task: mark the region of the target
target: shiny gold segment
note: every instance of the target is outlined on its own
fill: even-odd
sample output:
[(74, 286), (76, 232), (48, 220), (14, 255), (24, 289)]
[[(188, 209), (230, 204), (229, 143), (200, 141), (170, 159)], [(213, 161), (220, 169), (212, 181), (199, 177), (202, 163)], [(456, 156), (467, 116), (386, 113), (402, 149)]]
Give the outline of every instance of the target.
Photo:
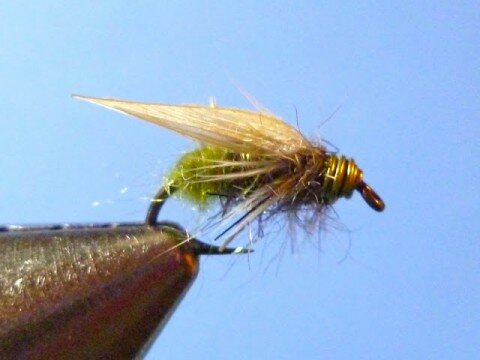
[(364, 199), (370, 207), (377, 211), (383, 211), (385, 207), (383, 200), (380, 197), (372, 188), (363, 181), (363, 172), (358, 167), (353, 159), (348, 159), (344, 156), (331, 155), (327, 160), (328, 166), (324, 175), (323, 188), (324, 198), (330, 203), (332, 203), (341, 197), (349, 198), (355, 189), (359, 191)]

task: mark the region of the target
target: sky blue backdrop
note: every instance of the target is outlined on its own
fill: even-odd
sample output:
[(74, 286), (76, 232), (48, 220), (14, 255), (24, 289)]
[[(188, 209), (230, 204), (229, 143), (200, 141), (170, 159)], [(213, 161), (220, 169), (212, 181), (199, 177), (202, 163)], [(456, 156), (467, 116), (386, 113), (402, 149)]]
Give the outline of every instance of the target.
[[(259, 243), (255, 254), (247, 258), (205, 258), (199, 278), (149, 353), (148, 359), (222, 358), (329, 359), (472, 359), (479, 355), (480, 318), (479, 159), (480, 69), (479, 2), (448, 3), (438, 1), (379, 5), (374, 2), (271, 2), (243, 1), (241, 5), (228, 2), (178, 2), (174, 5), (161, 5), (156, 1), (124, 2), (98, 1), (67, 2), (45, 1), (4, 3), (0, 12), (0, 223), (34, 223), (136, 221), (144, 218), (147, 197), (155, 191), (165, 171), (185, 149), (193, 148), (191, 142), (163, 129), (70, 99), (72, 93), (171, 103), (206, 103), (213, 94), (221, 106), (249, 107), (231, 81), (244, 87), (275, 113), (295, 124), (294, 104), (298, 110), (300, 128), (310, 137), (325, 137), (346, 154), (353, 156), (364, 170), (366, 178), (384, 198), (388, 207), (382, 215), (371, 211), (357, 195), (336, 205), (338, 218), (322, 237), (321, 248), (316, 239), (299, 239), (299, 249), (291, 255), (288, 238), (281, 233), (269, 242)], [(177, 203), (168, 206), (166, 216), (185, 225), (191, 214), (189, 207)], [(340, 109), (327, 124), (322, 125), (340, 105)], [(349, 257), (343, 259), (350, 240)]]

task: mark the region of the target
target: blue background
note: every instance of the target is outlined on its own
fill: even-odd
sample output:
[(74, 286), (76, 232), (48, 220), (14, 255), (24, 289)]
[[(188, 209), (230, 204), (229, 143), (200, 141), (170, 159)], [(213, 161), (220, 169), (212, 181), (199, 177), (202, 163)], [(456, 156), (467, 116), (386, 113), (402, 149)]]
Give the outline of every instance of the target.
[[(295, 124), (295, 105), (301, 130), (311, 138), (323, 136), (356, 161), (365, 170), (365, 178), (384, 198), (388, 207), (383, 214), (374, 213), (358, 196), (337, 202), (331, 223), (321, 234), (321, 239), (298, 237), (294, 254), (290, 251), (290, 239), (281, 232), (256, 246), (256, 253), (247, 257), (204, 258), (200, 275), (148, 355), (148, 359), (222, 358), (329, 359), (472, 359), (478, 356), (480, 325), (479, 157), (480, 71), (479, 2), (399, 2), (382, 5), (372, 2), (335, 1), (218, 2), (178, 2), (174, 5), (161, 5), (156, 1), (122, 2), (6, 2), (0, 11), (0, 219), (2, 223), (33, 223), (138, 221), (144, 218), (148, 199), (160, 184), (163, 176), (183, 151), (193, 148), (192, 142), (158, 127), (71, 99), (70, 93), (169, 103), (205, 103), (214, 95), (221, 106), (249, 107), (232, 81), (239, 84), (279, 116)], [(188, 205), (172, 202), (164, 215), (183, 224), (197, 215)]]

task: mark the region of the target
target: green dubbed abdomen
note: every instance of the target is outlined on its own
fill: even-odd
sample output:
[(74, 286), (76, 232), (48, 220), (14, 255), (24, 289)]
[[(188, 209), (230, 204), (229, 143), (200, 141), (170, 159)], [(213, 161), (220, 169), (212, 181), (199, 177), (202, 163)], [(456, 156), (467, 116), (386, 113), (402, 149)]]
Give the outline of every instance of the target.
[(220, 195), (231, 196), (240, 191), (234, 188), (232, 180), (222, 179), (222, 175), (227, 175), (240, 170), (237, 166), (231, 166), (225, 165), (225, 162), (233, 162), (238, 154), (233, 153), (225, 149), (216, 147), (204, 147), (190, 152), (184, 155), (179, 161), (167, 178), (166, 188), (171, 192), (175, 191), (188, 200), (197, 204), (202, 208), (205, 208), (213, 198), (212, 195)]

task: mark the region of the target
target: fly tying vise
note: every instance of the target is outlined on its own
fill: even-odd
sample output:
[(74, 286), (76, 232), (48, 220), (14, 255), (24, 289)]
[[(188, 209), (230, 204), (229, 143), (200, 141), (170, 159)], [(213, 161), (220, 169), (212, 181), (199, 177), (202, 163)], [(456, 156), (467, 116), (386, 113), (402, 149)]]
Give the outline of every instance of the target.
[(383, 211), (385, 207), (383, 200), (363, 179), (363, 172), (352, 159), (329, 152), (325, 146), (308, 141), (299, 131), (268, 111), (252, 111), (214, 106), (190, 105), (173, 105), (127, 101), (115, 99), (98, 98), (73, 95), (78, 99), (96, 104), (161, 126), (197, 141), (201, 144), (200, 148), (187, 153), (181, 158), (168, 176), (164, 185), (153, 198), (145, 220), (148, 225), (156, 225), (160, 208), (174, 192), (204, 208), (209, 205), (214, 197), (219, 197), (223, 208), (221, 222), (233, 221), (217, 238), (228, 234), (221, 248), (225, 247), (239, 233), (253, 221), (266, 212), (270, 213), (310, 211), (319, 216), (323, 214), (326, 207), (343, 197), (348, 198), (357, 190), (369, 206), (376, 211)]

